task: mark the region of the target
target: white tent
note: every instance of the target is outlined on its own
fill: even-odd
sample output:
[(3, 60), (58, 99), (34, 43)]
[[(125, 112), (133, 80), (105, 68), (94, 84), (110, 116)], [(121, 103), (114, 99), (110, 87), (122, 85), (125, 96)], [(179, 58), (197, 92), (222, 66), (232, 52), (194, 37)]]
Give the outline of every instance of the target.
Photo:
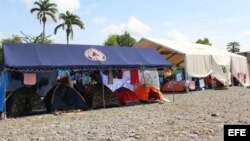
[(237, 79), (238, 79), (241, 84), (245, 86), (249, 86), (249, 77), (248, 71), (247, 62), (247, 58), (242, 56), (225, 51), (219, 49), (211, 46), (192, 43), (187, 43), (175, 41), (143, 38), (135, 44), (134, 47), (145, 48), (154, 48), (168, 60), (172, 65), (181, 66), (185, 68), (187, 76), (190, 77), (205, 77), (209, 75), (216, 78), (225, 85), (229, 85), (231, 82), (231, 73)]
[[(250, 51), (245, 51), (247, 52), (243, 52), (237, 53), (237, 54), (247, 57), (248, 67), (248, 71), (249, 73), (250, 74)], [(250, 78), (250, 76), (249, 74), (249, 78)]]

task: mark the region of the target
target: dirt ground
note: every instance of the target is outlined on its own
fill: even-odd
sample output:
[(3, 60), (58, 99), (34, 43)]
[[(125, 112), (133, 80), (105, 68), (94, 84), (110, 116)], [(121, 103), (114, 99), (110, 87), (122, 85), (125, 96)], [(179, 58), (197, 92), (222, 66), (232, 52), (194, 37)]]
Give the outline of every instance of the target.
[(91, 140), (96, 141), (148, 141), (210, 141), (219, 141), (223, 140), (223, 126), (226, 124), (250, 124), (250, 89), (239, 87), (234, 87), (223, 90), (211, 90), (199, 91), (175, 95), (175, 103), (172, 102), (174, 96), (171, 94), (165, 94), (166, 98), (170, 100), (171, 102), (160, 104), (143, 104), (132, 106), (113, 108), (102, 109), (79, 112), (63, 113), (59, 115), (50, 114), (46, 114), (31, 116), (16, 118), (9, 118), (5, 120), (0, 120), (0, 141), (53, 141), (57, 140), (62, 141), (87, 141)]

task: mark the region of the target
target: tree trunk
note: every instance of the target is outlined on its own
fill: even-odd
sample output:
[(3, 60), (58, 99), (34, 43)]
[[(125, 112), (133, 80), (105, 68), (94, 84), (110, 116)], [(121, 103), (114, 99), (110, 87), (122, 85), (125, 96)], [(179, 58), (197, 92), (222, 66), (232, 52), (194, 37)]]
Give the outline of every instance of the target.
[(67, 35), (67, 46), (69, 43), (69, 31), (67, 29), (66, 33), (67, 33), (66, 37)]
[(42, 40), (42, 44), (44, 44), (45, 40), (45, 27), (46, 19), (45, 12), (43, 12), (43, 19), (42, 17), (43, 27)]
[(66, 31), (67, 36), (66, 34), (67, 37), (67, 46), (69, 43), (69, 38), (71, 30), (68, 28), (67, 27)]
[(42, 40), (42, 44), (44, 44), (45, 40), (44, 42), (45, 38), (45, 22), (43, 22), (43, 27)]

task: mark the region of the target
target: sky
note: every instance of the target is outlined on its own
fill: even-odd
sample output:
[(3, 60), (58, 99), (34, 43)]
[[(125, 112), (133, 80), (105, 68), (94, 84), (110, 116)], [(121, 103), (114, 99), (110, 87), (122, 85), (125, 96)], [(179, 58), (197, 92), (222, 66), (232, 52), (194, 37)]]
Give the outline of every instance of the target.
[[(214, 46), (221, 49), (226, 50), (226, 44), (232, 41), (236, 41), (240, 43), (241, 51), (250, 51), (250, 0), (50, 0), (58, 5), (59, 14), (68, 10), (79, 16), (85, 25), (85, 29), (83, 30), (76, 26), (73, 27), (74, 33), (74, 39), (69, 43), (74, 44), (87, 44), (102, 45), (110, 34), (121, 34), (127, 31), (137, 40), (140, 40), (142, 37), (175, 40), (186, 42), (194, 42), (199, 38), (207, 37)], [(38, 36), (42, 31), (42, 26), (36, 18), (36, 13), (31, 14), (30, 9), (34, 6), (33, 4), (35, 0), (0, 0), (0, 40), (4, 38), (8, 38), (14, 35), (18, 35), (22, 36), (21, 31), (28, 35)], [(60, 21), (54, 23), (50, 18), (46, 24), (46, 35), (51, 35), (55, 43), (66, 44), (66, 33), (61, 29), (58, 30), (57, 35), (53, 34), (54, 28), (62, 22)]]

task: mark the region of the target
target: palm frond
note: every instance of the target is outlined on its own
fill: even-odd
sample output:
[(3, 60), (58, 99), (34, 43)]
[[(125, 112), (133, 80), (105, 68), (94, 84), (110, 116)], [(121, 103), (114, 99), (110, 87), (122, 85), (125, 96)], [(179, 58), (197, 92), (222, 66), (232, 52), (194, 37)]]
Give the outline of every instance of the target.
[(36, 11), (41, 11), (41, 9), (37, 8), (33, 8), (29, 11), (32, 13)]
[(80, 27), (82, 29), (84, 29), (84, 24), (80, 21), (75, 21), (71, 23), (73, 24), (71, 25), (76, 25)]
[(64, 12), (66, 13), (60, 13), (59, 15), (59, 19), (64, 21), (63, 22), (63, 23), (59, 25), (55, 28), (55, 34), (56, 32), (58, 29), (58, 28), (62, 27), (64, 29), (65, 26), (67, 26), (66, 32), (67, 44), (68, 42), (69, 37), (70, 35), (70, 39), (73, 40), (74, 34), (72, 26), (75, 25), (79, 26), (82, 29), (84, 29), (84, 24), (81, 20), (80, 17), (68, 11)]
[(58, 29), (61, 27), (62, 27), (64, 31), (64, 24), (60, 24), (57, 26), (56, 27), (54, 30), (54, 34), (56, 34)]
[(41, 1), (39, 2), (35, 1), (34, 4), (34, 5), (38, 5), (38, 7), (42, 7), (42, 2)]
[(55, 23), (56, 22), (57, 22), (56, 18), (54, 14), (49, 12), (46, 12), (46, 15), (49, 15)]

